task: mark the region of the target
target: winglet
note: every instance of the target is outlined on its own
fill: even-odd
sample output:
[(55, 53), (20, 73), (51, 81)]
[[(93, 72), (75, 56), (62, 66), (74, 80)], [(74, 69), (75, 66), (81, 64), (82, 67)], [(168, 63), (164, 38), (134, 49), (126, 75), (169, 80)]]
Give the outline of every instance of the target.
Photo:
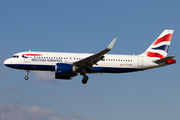
[(108, 45), (107, 49), (110, 49), (111, 50), (117, 38), (113, 38), (115, 39)]

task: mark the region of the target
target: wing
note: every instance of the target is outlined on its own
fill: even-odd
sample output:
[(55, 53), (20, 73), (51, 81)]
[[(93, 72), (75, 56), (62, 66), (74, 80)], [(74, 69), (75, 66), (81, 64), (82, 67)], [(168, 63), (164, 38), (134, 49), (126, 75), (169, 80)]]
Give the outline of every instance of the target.
[(115, 38), (108, 46), (107, 48), (101, 51), (100, 52), (90, 56), (79, 61), (72, 63), (75, 65), (82, 68), (82, 67), (86, 67), (92, 69), (92, 66), (101, 60), (103, 60), (104, 56), (104, 54), (105, 54), (111, 50), (117, 38)]

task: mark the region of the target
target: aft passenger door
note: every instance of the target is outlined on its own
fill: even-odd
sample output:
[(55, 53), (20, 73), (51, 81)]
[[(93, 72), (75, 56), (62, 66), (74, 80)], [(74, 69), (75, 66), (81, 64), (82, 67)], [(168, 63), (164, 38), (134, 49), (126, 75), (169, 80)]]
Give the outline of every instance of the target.
[(138, 57), (138, 67), (143, 67), (143, 57)]

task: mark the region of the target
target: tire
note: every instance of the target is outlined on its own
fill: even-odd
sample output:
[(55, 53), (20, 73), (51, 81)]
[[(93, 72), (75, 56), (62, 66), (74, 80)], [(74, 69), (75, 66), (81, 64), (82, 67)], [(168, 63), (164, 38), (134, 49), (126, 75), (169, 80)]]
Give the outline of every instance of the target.
[(25, 80), (28, 80), (28, 76), (25, 76)]
[(83, 78), (82, 83), (85, 84), (86, 84), (89, 78), (87, 75), (84, 75)]
[(82, 83), (85, 84), (87, 83), (87, 80), (82, 80)]

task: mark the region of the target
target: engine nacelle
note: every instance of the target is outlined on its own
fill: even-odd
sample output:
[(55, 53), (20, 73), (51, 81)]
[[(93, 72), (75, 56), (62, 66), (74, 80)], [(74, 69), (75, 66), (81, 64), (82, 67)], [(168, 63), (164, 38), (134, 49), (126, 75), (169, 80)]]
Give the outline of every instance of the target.
[(61, 63), (57, 63), (55, 67), (55, 78), (58, 79), (71, 79), (71, 77), (73, 77), (78, 74), (74, 73), (76, 72), (75, 66), (74, 66), (70, 64)]

